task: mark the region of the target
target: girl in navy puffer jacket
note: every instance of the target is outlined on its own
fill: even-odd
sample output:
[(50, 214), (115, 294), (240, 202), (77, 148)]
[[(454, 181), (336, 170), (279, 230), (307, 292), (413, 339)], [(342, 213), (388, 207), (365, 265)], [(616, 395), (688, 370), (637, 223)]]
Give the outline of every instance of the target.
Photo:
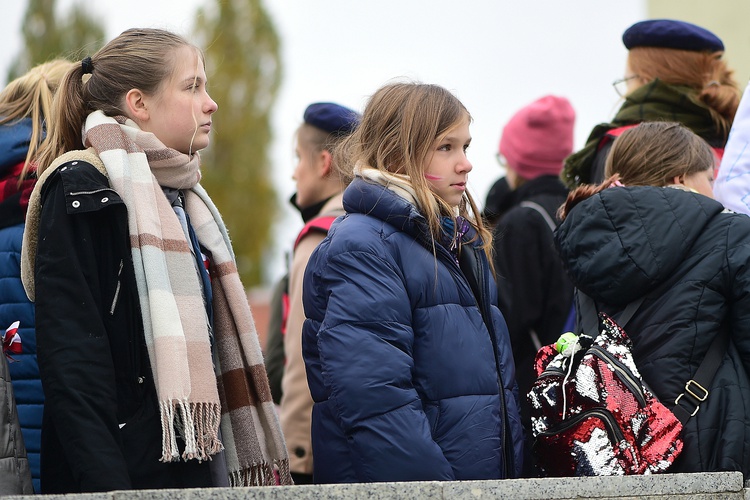
[(522, 435), (513, 360), (506, 323), (497, 307), (496, 287), (488, 258), (491, 239), (465, 186), (472, 167), (465, 154), (470, 141), (470, 114), (451, 93), (435, 85), (396, 83), (381, 88), (370, 99), (359, 128), (337, 150), (340, 165), (355, 165), (355, 181), (344, 191), (345, 216), (334, 224), (328, 236), (313, 253), (305, 272), (303, 301), (306, 317), (302, 341), (309, 385), (314, 402), (312, 432), (316, 483), (341, 482), (496, 479), (518, 477), (522, 464)]

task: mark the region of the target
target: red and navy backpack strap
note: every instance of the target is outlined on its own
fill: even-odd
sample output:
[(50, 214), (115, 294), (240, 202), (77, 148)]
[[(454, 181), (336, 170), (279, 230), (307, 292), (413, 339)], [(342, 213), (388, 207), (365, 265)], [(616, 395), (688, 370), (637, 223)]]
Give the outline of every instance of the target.
[[(301, 241), (309, 234), (314, 232), (321, 233), (325, 235), (327, 234), (331, 226), (337, 217), (335, 216), (319, 216), (308, 221), (299, 233), (292, 248), (296, 249)], [(282, 310), (281, 329), (282, 335), (286, 335), (287, 323), (289, 315), (290, 303), (288, 287), (288, 280), (282, 296)]]
[(312, 232), (327, 234), (332, 224), (337, 217), (335, 216), (320, 216), (308, 221), (298, 235), (294, 244), (295, 250), (302, 240), (306, 236)]
[(605, 135), (601, 139), (597, 147), (597, 152), (603, 148), (608, 144), (614, 141), (618, 137), (625, 131), (629, 129), (633, 128), (639, 124), (635, 123), (611, 129), (605, 133)]

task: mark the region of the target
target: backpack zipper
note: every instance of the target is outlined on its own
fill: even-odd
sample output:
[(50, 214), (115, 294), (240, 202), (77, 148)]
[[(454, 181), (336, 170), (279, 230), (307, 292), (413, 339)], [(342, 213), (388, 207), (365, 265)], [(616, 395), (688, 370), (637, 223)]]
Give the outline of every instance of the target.
[(638, 400), (642, 408), (646, 406), (646, 401), (642, 386), (638, 380), (627, 367), (618, 360), (610, 353), (603, 348), (597, 345), (593, 345), (590, 349), (592, 353), (604, 361), (610, 363), (619, 379), (628, 387)]
[(596, 408), (587, 410), (564, 421), (545, 431), (541, 432), (537, 435), (537, 440), (539, 437), (552, 436), (561, 433), (577, 425), (583, 420), (590, 417), (595, 417), (603, 422), (608, 434), (615, 437), (618, 443), (626, 439), (618, 425), (613, 415), (608, 410), (601, 408)]

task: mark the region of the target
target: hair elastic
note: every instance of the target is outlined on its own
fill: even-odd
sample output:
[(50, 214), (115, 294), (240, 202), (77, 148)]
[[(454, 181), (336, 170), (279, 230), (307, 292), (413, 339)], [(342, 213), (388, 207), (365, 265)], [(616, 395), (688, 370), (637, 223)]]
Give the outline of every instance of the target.
[(93, 66), (92, 61), (90, 56), (86, 56), (81, 62), (81, 65), (83, 73), (84, 74), (88, 74), (93, 73)]

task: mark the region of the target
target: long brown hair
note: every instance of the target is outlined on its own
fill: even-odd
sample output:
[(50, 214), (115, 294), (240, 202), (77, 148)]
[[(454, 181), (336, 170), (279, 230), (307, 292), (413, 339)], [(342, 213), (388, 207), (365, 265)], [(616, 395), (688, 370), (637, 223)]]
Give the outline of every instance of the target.
[(657, 79), (671, 85), (687, 86), (693, 89), (696, 100), (708, 107), (716, 127), (726, 139), (732, 124), (741, 96), (740, 90), (731, 70), (722, 58), (723, 52), (699, 52), (675, 49), (648, 47), (634, 47), (628, 53), (628, 63), (631, 71), (647, 82)]
[[(352, 166), (362, 164), (390, 173), (408, 176), (416, 194), (417, 206), (427, 220), (434, 241), (442, 231), (440, 219), (442, 215), (455, 216), (451, 207), (432, 192), (423, 174), (434, 142), (471, 117), (466, 108), (452, 93), (442, 87), (429, 84), (400, 82), (385, 85), (372, 95), (366, 107), (360, 124), (353, 134), (343, 141), (335, 153), (339, 164)], [(482, 241), (482, 247), (489, 257), (492, 246), (490, 231), (485, 227), (473, 198), (467, 190), (459, 207), (459, 212), (476, 230)]]
[(124, 96), (132, 89), (138, 89), (146, 94), (153, 95), (159, 90), (160, 86), (170, 78), (174, 71), (174, 52), (185, 45), (194, 49), (203, 61), (203, 52), (179, 35), (161, 29), (128, 29), (91, 56), (91, 74), (84, 79), (83, 64), (77, 64), (66, 74), (54, 99), (48, 143), (39, 154), (38, 163), (40, 172), (47, 168), (53, 160), (64, 152), (82, 148), (82, 128), (89, 113), (99, 110), (108, 116), (126, 115), (124, 108)]
[(623, 132), (614, 142), (605, 164), (605, 176), (609, 177), (601, 185), (584, 185), (571, 192), (558, 214), (561, 220), (565, 219), (575, 205), (619, 181), (626, 186), (665, 186), (673, 183), (673, 178), (705, 171), (714, 167), (715, 157), (712, 150), (705, 141), (683, 125), (673, 122), (643, 122), (637, 126)]
[(50, 116), (54, 94), (67, 71), (72, 68), (73, 63), (63, 59), (56, 59), (36, 66), (23, 75), (10, 82), (0, 93), (0, 125), (5, 125), (26, 118), (30, 118), (32, 127), (28, 150), (23, 168), (19, 177), (19, 182), (25, 179), (31, 167), (32, 161), (45, 140), (45, 127)]

